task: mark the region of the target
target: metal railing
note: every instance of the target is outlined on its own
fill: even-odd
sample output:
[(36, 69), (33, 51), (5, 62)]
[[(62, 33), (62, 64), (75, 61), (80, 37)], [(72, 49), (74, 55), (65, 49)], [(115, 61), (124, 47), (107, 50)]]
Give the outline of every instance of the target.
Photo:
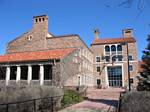
[(123, 94), (127, 93), (125, 92), (121, 92), (119, 98), (118, 103), (117, 112), (121, 112), (122, 99)]
[(3, 112), (52, 112), (57, 111), (58, 108), (59, 110), (59, 107), (57, 103), (61, 103), (61, 100), (63, 96), (55, 96), (53, 97), (40, 98), (29, 100), (23, 101), (10, 103), (0, 104), (0, 111)]
[[(0, 104), (0, 112), (53, 112), (58, 111), (61, 107), (62, 109), (61, 104), (65, 103), (63, 102), (64, 100), (64, 95), (60, 95), (62, 96), (56, 96), (50, 97), (40, 98), (28, 100), (15, 102), (6, 103)], [(78, 91), (76, 96), (69, 96), (73, 98), (72, 99), (76, 97), (79, 101), (80, 96), (85, 97), (86, 95), (87, 87), (85, 87), (82, 91)]]

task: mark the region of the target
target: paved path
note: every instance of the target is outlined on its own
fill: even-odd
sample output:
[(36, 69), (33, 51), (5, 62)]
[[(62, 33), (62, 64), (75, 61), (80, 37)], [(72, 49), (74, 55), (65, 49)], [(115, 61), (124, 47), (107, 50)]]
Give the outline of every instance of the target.
[(87, 95), (88, 99), (82, 102), (71, 106), (67, 108), (60, 111), (61, 112), (108, 112), (106, 111), (110, 110), (110, 112), (113, 112), (116, 108), (118, 106), (118, 102), (120, 93), (121, 92), (125, 90), (114, 88), (116, 89), (107, 89), (103, 90), (97, 89), (90, 89), (87, 91)]

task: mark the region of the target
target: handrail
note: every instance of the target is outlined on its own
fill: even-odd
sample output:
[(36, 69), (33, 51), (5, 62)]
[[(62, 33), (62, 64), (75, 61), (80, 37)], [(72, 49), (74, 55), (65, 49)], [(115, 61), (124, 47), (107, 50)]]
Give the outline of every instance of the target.
[(6, 105), (17, 104), (21, 103), (30, 102), (36, 100), (46, 99), (53, 98), (62, 97), (64, 95), (59, 95), (61, 96), (57, 96), (49, 97), (39, 98), (28, 100), (16, 102), (5, 103), (1, 104), (0, 105)]
[(121, 101), (122, 93), (120, 93), (118, 103), (117, 112), (120, 112), (121, 106)]

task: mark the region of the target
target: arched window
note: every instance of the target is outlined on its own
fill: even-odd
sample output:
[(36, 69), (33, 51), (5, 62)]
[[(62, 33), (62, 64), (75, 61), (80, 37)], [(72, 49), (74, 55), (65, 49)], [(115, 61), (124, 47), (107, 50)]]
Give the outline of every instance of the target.
[(116, 51), (116, 46), (114, 45), (111, 46), (111, 51)]
[(122, 46), (120, 45), (117, 46), (117, 51), (122, 51)]
[(109, 46), (105, 46), (105, 52), (110, 52), (110, 47)]
[(118, 57), (114, 56), (112, 58), (112, 62), (115, 62), (117, 58)]

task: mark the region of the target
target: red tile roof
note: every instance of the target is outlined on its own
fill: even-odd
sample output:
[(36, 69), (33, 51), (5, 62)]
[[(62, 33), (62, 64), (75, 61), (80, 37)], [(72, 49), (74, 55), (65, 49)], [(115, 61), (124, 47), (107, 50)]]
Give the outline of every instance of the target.
[(29, 61), (43, 60), (54, 59), (61, 59), (67, 56), (71, 53), (77, 49), (73, 48), (69, 48), (67, 49), (61, 49), (49, 50), (43, 51), (27, 52), (17, 53), (9, 54), (1, 55), (0, 58), (0, 63), (13, 62)]
[(103, 39), (97, 38), (99, 39), (94, 39), (93, 43), (90, 45), (98, 45), (107, 44), (120, 43), (124, 42), (133, 43), (137, 41), (133, 38), (131, 37), (123, 37), (121, 38), (113, 38)]

